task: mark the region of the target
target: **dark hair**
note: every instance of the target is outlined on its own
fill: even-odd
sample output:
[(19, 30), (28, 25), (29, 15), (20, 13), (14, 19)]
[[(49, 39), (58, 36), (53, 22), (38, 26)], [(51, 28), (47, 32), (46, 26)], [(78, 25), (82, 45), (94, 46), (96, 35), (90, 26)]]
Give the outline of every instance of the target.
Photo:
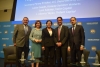
[(76, 17), (71, 17), (70, 20), (73, 18), (76, 20)]
[(40, 20), (37, 20), (35, 23), (35, 27), (36, 29), (36, 25), (39, 21), (40, 25), (40, 29), (42, 26), (42, 24)]
[(53, 24), (51, 20), (47, 20), (46, 23), (47, 24), (49, 22), (51, 22), (51, 26)]
[(63, 20), (62, 17), (58, 17), (57, 16), (57, 21), (58, 19), (59, 18), (62, 20)]

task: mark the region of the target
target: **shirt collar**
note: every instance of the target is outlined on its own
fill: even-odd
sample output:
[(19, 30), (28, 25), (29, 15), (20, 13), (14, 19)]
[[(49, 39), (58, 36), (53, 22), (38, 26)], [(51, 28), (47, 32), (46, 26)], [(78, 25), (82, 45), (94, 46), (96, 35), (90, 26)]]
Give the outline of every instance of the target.
[(76, 24), (73, 26), (76, 27)]
[(29, 25), (24, 25), (23, 23), (23, 26), (27, 26)]
[(61, 29), (62, 27), (62, 25), (58, 27)]

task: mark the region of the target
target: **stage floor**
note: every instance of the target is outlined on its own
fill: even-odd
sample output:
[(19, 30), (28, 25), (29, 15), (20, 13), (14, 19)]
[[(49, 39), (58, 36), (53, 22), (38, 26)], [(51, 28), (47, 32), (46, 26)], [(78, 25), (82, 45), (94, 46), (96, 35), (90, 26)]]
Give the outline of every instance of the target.
[[(94, 66), (91, 64), (85, 66), (75, 65), (72, 66), (72, 64), (68, 64), (68, 66), (66, 67), (100, 67), (100, 66)], [(4, 59), (2, 58), (0, 58), (0, 67), (4, 67)], [(43, 63), (41, 66), (40, 64), (40, 67), (44, 67)], [(10, 67), (10, 65), (5, 66), (8, 67)], [(14, 64), (12, 67), (16, 67)], [(32, 66), (28, 66), (26, 67), (30, 67)], [(57, 67), (56, 65), (55, 67)]]

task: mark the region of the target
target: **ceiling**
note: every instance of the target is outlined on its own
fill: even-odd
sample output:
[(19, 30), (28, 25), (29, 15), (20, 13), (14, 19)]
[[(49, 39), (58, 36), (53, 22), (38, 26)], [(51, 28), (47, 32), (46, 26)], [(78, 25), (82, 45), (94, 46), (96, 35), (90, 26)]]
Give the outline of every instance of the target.
[(0, 0), (0, 10), (8, 9), (12, 9), (13, 3), (14, 0)]

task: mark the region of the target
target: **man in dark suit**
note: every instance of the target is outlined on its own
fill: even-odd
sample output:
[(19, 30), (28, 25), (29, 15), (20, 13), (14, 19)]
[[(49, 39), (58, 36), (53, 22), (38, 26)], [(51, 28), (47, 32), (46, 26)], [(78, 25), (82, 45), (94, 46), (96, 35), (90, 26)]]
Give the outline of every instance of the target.
[(81, 60), (81, 56), (84, 48), (85, 40), (85, 36), (83, 27), (81, 25), (77, 25), (76, 22), (77, 22), (75, 17), (71, 17), (70, 20), (70, 21), (72, 25), (72, 26), (69, 30), (70, 35), (69, 38), (69, 42), (68, 51), (72, 50), (71, 51), (71, 59), (72, 63), (76, 64), (76, 59), (77, 57), (77, 61), (79, 64)]
[(17, 61), (18, 67), (21, 67), (20, 64), (19, 60), (21, 59), (21, 55), (23, 51), (24, 53), (24, 58), (27, 59), (29, 50), (29, 36), (31, 31), (31, 27), (27, 25), (29, 24), (28, 23), (29, 19), (26, 17), (24, 17), (22, 21), (23, 23), (24, 24), (20, 24), (15, 27), (13, 37), (13, 42), (15, 47), (16, 45), (16, 51)]
[(68, 37), (69, 31), (67, 26), (62, 25), (63, 21), (62, 17), (57, 17), (57, 20), (58, 26), (55, 30), (55, 36), (54, 40), (56, 44), (56, 54), (57, 64), (58, 66), (56, 67), (61, 67), (61, 60), (62, 58), (62, 63), (63, 67), (66, 67), (67, 63), (66, 65), (67, 61), (67, 51), (68, 41)]

